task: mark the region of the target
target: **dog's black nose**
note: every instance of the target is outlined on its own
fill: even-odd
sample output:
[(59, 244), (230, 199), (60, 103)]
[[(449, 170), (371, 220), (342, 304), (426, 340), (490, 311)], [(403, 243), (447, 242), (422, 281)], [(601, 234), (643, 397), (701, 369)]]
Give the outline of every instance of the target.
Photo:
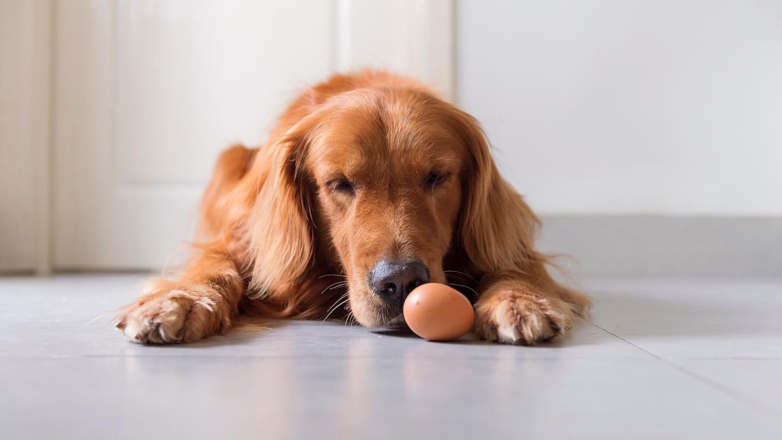
[(373, 269), (370, 274), (370, 284), (373, 290), (387, 303), (400, 307), (410, 292), (420, 285), (430, 281), (428, 270), (424, 264), (415, 261), (402, 263), (398, 263), (382, 260)]

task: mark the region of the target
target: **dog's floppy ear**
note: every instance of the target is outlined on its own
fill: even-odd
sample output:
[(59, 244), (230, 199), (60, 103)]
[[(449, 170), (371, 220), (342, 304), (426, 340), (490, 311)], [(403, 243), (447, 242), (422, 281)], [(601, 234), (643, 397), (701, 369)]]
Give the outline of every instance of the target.
[(258, 296), (264, 296), (267, 292), (284, 290), (302, 277), (311, 265), (315, 250), (312, 202), (307, 174), (303, 168), (309, 140), (310, 121), (304, 120), (276, 139), (272, 139), (259, 153), (262, 157), (256, 161), (259, 189), (250, 217), (246, 223), (246, 233), (253, 263), (251, 288), (256, 291)]
[(470, 159), (463, 178), (464, 196), (459, 223), (459, 232), (463, 248), (469, 258), (475, 267), (484, 272), (497, 272), (505, 270), (526, 270), (535, 271), (536, 263), (540, 263), (544, 256), (534, 251), (533, 242), (539, 222), (535, 215), (522, 198), (500, 175), (493, 159), (484, 132), (473, 117), (453, 107), (450, 112), (455, 130), (468, 149)]

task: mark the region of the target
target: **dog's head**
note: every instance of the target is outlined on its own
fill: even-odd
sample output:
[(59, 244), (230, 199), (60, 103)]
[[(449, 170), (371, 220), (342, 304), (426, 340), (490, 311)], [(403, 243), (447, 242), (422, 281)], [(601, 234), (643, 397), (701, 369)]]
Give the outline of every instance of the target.
[(413, 89), (359, 89), (335, 96), (301, 120), (271, 147), (276, 149), (260, 198), (263, 211), (254, 225), (260, 256), (256, 261), (255, 275), (260, 279), (295, 280), (307, 276), (325, 260), (344, 272), (348, 285), (349, 305), (359, 323), (371, 327), (400, 322), (403, 300), (419, 283), (446, 281), (443, 264), (448, 252), (462, 253), (478, 272), (499, 268), (503, 261), (516, 261), (524, 249), (517, 243), (530, 241), (536, 219), (521, 200), (498, 175), (482, 131), (474, 118), (428, 93)]

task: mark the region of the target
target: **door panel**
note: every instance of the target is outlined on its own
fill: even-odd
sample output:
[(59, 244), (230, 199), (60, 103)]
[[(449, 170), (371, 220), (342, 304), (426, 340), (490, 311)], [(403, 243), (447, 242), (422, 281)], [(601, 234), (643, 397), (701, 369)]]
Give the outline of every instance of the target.
[(55, 16), (56, 42), (54, 166), (54, 192), (55, 228), (54, 263), (57, 268), (145, 268), (162, 266), (175, 248), (191, 235), (196, 221), (197, 202), (218, 153), (232, 142), (260, 145), (274, 118), (299, 89), (328, 75), (332, 67), (332, 3), (315, 0), (304, 2), (213, 2), (124, 0), (113, 2), (70, 2), (57, 5)]

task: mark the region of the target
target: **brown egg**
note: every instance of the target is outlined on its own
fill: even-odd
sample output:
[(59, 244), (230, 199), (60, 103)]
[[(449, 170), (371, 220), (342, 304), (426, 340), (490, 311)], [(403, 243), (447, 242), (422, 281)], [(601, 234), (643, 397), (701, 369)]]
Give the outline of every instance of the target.
[(418, 287), (411, 292), (404, 302), (403, 311), (405, 320), (412, 331), (422, 338), (432, 341), (447, 341), (456, 339), (468, 333), (472, 327), (474, 319), (474, 313), (472, 305), (466, 297), (456, 290), (446, 285), (437, 283), (427, 283)]

